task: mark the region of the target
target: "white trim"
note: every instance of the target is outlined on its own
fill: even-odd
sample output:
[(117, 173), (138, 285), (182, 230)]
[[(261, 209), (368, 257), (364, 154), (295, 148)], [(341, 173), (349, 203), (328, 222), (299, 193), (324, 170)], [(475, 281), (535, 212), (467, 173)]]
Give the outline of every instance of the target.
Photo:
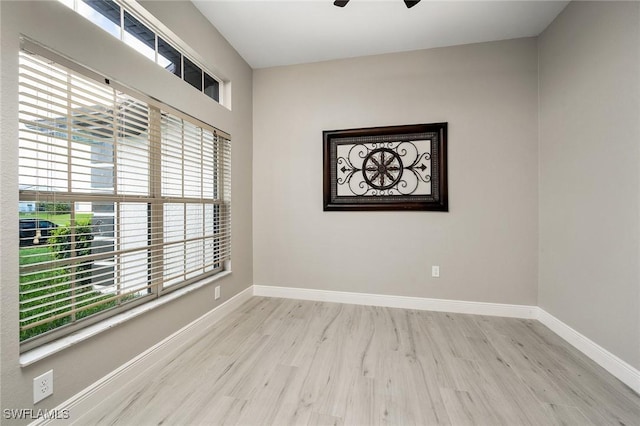
[[(249, 287), (169, 336), (78, 393), (59, 405), (58, 410), (68, 409), (71, 413), (71, 418), (75, 418), (73, 412), (86, 413), (95, 407), (96, 401), (94, 396), (101, 400), (104, 395), (110, 395), (119, 391), (124, 385), (149, 368), (179, 350), (185, 345), (190, 344), (194, 335), (215, 324), (252, 297), (252, 288)], [(43, 420), (32, 423), (32, 425), (48, 424), (51, 420)]]
[(482, 302), (477, 302), (428, 298), (372, 294), (285, 287), (253, 285), (253, 295), (260, 296), (343, 303), (352, 304), (423, 310), (446, 312), (532, 319), (537, 318), (537, 306), (516, 305)]
[(640, 371), (577, 331), (544, 310), (538, 307), (538, 315), (537, 319), (551, 330), (610, 373), (635, 391), (640, 394)]

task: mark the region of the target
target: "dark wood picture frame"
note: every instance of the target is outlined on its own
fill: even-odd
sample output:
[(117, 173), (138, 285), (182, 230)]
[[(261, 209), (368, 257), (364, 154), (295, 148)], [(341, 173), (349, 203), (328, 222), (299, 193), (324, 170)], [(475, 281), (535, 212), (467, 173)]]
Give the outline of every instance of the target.
[(447, 122), (437, 123), (323, 131), (323, 181), (324, 211), (348, 211), (403, 210), (448, 211), (447, 152)]

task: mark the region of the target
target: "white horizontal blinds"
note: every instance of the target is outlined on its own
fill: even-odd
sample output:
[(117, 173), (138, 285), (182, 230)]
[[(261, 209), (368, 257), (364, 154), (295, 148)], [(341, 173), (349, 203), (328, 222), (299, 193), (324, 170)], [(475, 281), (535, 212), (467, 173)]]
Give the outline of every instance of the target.
[(162, 168), (161, 193), (165, 202), (164, 207), (163, 237), (164, 249), (163, 255), (164, 288), (187, 281), (202, 274), (223, 269), (223, 261), (229, 257), (229, 216), (219, 214), (225, 202), (222, 191), (217, 187), (223, 178), (223, 172), (218, 157), (225, 150), (230, 151), (230, 146), (221, 149), (218, 138), (213, 132), (185, 119), (163, 112), (161, 122), (162, 132)]
[(40, 57), (23, 52), (20, 56), (19, 93), (19, 146), (20, 224), (37, 223), (35, 231), (21, 232), (20, 265), (20, 327), (22, 340), (85, 317), (114, 307), (149, 293), (148, 266), (148, 223), (149, 174), (148, 105)]
[(67, 73), (29, 56), (21, 54), (20, 58), (19, 91), (19, 140), (19, 155), (21, 159), (19, 166), (19, 189), (50, 191), (65, 191), (69, 190), (68, 173), (69, 139), (67, 118), (69, 114)]
[(125, 94), (117, 93), (117, 103), (118, 107), (117, 116), (118, 148), (116, 154), (117, 179), (116, 183), (117, 193), (123, 195), (131, 195), (150, 196), (150, 179), (151, 171), (150, 164), (151, 160), (150, 155), (149, 129), (150, 125), (149, 108), (147, 104)]
[(69, 160), (70, 172), (70, 192), (99, 193), (114, 194), (114, 183), (115, 127), (115, 116), (118, 112), (115, 96), (115, 91), (108, 86), (97, 84), (83, 77), (68, 72), (68, 94), (69, 110), (67, 116), (70, 128), (70, 156)]
[(22, 52), (20, 56), (19, 104), (20, 266), (20, 320), (21, 340), (26, 340), (67, 324), (66, 330), (77, 329), (76, 320), (89, 317), (92, 321), (138, 304), (222, 269), (230, 254), (230, 144), (228, 139), (218, 136), (215, 129), (161, 105), (153, 105), (127, 94), (36, 55)]
[(148, 151), (148, 106), (105, 85), (101, 85), (71, 72), (58, 65), (48, 63), (37, 57), (23, 53), (20, 57), (20, 165), (19, 183), (22, 190), (68, 193), (99, 194), (116, 194), (116, 182), (114, 178), (119, 161), (121, 170), (117, 176), (123, 187), (121, 193), (148, 195), (149, 156)]

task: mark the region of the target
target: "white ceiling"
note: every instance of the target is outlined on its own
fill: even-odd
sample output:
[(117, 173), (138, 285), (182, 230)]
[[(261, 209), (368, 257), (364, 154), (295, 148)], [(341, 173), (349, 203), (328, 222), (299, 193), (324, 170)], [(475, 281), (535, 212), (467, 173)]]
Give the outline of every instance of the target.
[(424, 0), (409, 10), (402, 0), (351, 0), (345, 8), (333, 6), (333, 0), (191, 0), (195, 5), (254, 69), (335, 59), (516, 38), (539, 35), (566, 5), (569, 1), (442, 1)]

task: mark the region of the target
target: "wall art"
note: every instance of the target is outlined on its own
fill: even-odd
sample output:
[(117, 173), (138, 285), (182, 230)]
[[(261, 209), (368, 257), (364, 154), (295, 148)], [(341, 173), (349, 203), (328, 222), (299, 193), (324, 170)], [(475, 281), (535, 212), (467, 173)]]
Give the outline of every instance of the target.
[(407, 125), (327, 131), (323, 131), (324, 211), (347, 210), (361, 211), (368, 210), (409, 210), (448, 211), (447, 164), (447, 123), (434, 123), (430, 124)]

